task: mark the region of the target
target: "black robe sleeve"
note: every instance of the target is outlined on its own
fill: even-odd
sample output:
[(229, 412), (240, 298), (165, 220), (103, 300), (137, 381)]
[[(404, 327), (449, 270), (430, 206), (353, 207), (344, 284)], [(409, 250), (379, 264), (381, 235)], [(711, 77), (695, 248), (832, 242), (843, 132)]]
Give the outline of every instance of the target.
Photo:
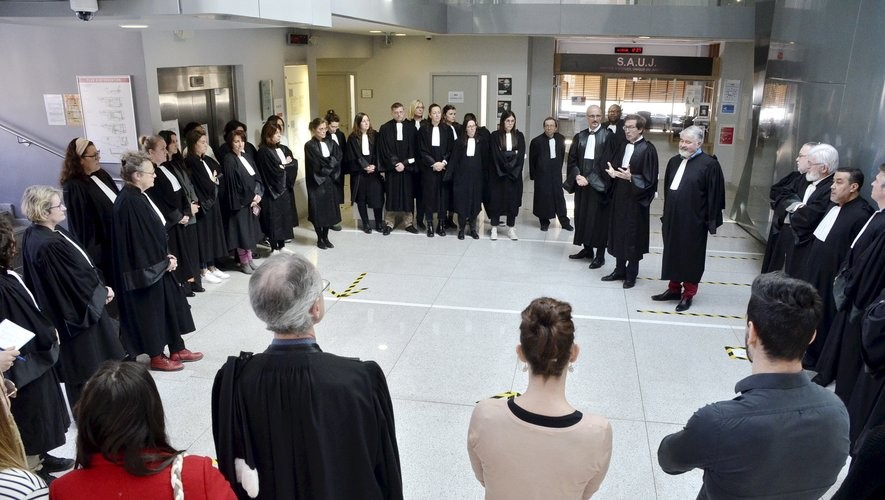
[(373, 388), (379, 444), (377, 455), (375, 459), (375, 476), (385, 499), (403, 499), (401, 469), (396, 438), (394, 415), (391, 396), (382, 370), (378, 364), (372, 361), (363, 362), (369, 373)]
[(506, 151), (501, 145), (503, 138), (503, 133), (497, 131), (493, 133), (491, 139), (492, 143), (492, 159), (496, 167), (498, 176), (503, 177), (507, 177), (513, 180), (518, 180), (521, 178), (525, 157), (525, 149), (526, 147), (524, 135), (518, 130), (512, 131), (513, 151)]
[(340, 175), (340, 164), (342, 157), (341, 149), (332, 141), (327, 139), (325, 142), (330, 152), (330, 156), (327, 158), (322, 155), (322, 151), (319, 140), (311, 139), (305, 145), (305, 159), (307, 166), (307, 180), (310, 185), (315, 186), (321, 185), (331, 179), (337, 179)]
[(286, 175), (283, 166), (274, 149), (263, 144), (258, 151), (256, 166), (267, 194), (273, 199), (279, 198), (286, 191)]
[[(657, 152), (655, 147), (646, 140), (636, 143), (630, 165), (631, 175), (632, 173), (631, 183), (634, 199), (644, 206), (649, 206), (657, 189), (657, 183), (659, 168)], [(640, 165), (632, 164), (638, 159)]]

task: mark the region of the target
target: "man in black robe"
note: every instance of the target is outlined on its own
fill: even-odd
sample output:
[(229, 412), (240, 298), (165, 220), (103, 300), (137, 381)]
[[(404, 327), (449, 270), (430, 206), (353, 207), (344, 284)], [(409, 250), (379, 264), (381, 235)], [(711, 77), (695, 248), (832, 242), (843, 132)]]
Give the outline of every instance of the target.
[(885, 287), (885, 164), (881, 164), (872, 184), (871, 197), (879, 208), (868, 220), (852, 242), (833, 285), (833, 298), (837, 311), (829, 330), (815, 369), (817, 373), (813, 380), (825, 387), (835, 380), (835, 393), (848, 405), (859, 376), (863, 370), (861, 355), (861, 324), (864, 312)]
[(612, 132), (617, 142), (620, 143), (626, 142), (626, 139), (624, 131), (624, 125), (625, 121), (622, 117), (622, 109), (620, 105), (616, 104), (609, 105), (607, 112), (606, 121), (602, 123), (602, 126)]
[(803, 272), (802, 268), (807, 262), (814, 231), (830, 207), (830, 190), (833, 180), (833, 175), (839, 163), (839, 156), (837, 150), (828, 144), (820, 144), (810, 149), (807, 156), (808, 164), (808, 172), (804, 175), (809, 184), (801, 195), (801, 200), (797, 200), (786, 208), (790, 218), (791, 235), (793, 239), (794, 247), (792, 253), (786, 255), (785, 272), (789, 275), (795, 277), (800, 276)]
[(699, 127), (691, 126), (680, 132), (679, 154), (670, 159), (666, 168), (664, 188), (664, 206), (662, 219), (663, 247), (662, 270), (661, 279), (669, 280), (668, 290), (651, 298), (656, 301), (679, 300), (676, 311), (681, 312), (690, 308), (705, 267), (707, 234), (716, 234), (717, 228), (723, 224), (722, 211), (725, 207), (724, 192), (724, 180), (721, 167), (716, 157), (705, 154), (702, 149), (705, 131)]
[(571, 225), (568, 217), (562, 185), (562, 169), (565, 156), (564, 136), (557, 132), (558, 124), (556, 119), (549, 117), (543, 121), (544, 132), (531, 141), (529, 149), (529, 178), (534, 181), (533, 214), (539, 219), (541, 231), (548, 231), (551, 217), (557, 217), (563, 229), (570, 231), (574, 229)]
[(834, 174), (831, 189), (831, 206), (812, 234), (812, 240), (808, 246), (807, 263), (801, 267), (802, 272), (796, 276), (814, 285), (820, 294), (823, 306), (821, 319), (818, 325), (816, 337), (807, 350), (803, 362), (808, 369), (815, 369), (836, 310), (833, 294), (833, 281), (854, 239), (869, 218), (873, 210), (866, 200), (860, 196), (860, 189), (863, 184), (864, 175), (859, 169), (849, 168), (838, 168)]
[(568, 176), (566, 187), (572, 187), (575, 195), (575, 222), (576, 230), (573, 243), (583, 248), (575, 254), (569, 255), (569, 259), (593, 259), (589, 267), (594, 270), (605, 264), (604, 254), (608, 238), (610, 214), (609, 199), (612, 180), (604, 171), (612, 147), (616, 144), (615, 133), (600, 124), (602, 109), (594, 105), (589, 107), (586, 112), (588, 127), (574, 136), (568, 155)]
[(770, 189), (770, 205), (773, 212), (773, 218), (768, 236), (761, 272), (766, 273), (783, 269), (787, 255), (792, 253), (794, 244), (790, 227), (790, 219), (787, 208), (801, 201), (808, 183), (805, 178), (808, 168), (807, 154), (812, 147), (820, 144), (816, 142), (810, 142), (802, 146), (796, 159), (796, 170), (792, 171), (773, 185)]
[(310, 262), (300, 255), (276, 255), (267, 259), (251, 277), (248, 289), (253, 310), (274, 334), (271, 345), (261, 354), (242, 353), (237, 357), (230, 357), (215, 378), (212, 397), (213, 432), (220, 470), (230, 482), (239, 498), (278, 499), (402, 499), (402, 484), (392, 405), (383, 371), (376, 363), (324, 353), (317, 344), (315, 328), (325, 314), (323, 294), (328, 284)]
[(414, 185), (413, 174), (418, 171), (418, 164), (415, 159), (416, 129), (404, 121), (405, 116), (403, 104), (396, 102), (390, 106), (392, 119), (381, 126), (379, 130), (378, 157), (380, 171), (384, 173), (386, 186), (386, 224), (391, 230), (395, 228), (397, 216), (401, 217), (406, 231), (415, 234), (419, 231), (414, 226), (412, 210), (414, 203), (413, 187)]
[(624, 130), (627, 141), (616, 149), (606, 171), (613, 181), (611, 208), (611, 217), (608, 244), (608, 252), (616, 258), (616, 267), (612, 273), (603, 277), (602, 281), (624, 280), (623, 289), (632, 288), (638, 275), (639, 262), (649, 250), (649, 208), (657, 190), (658, 166), (658, 156), (654, 145), (644, 139), (642, 134), (646, 125), (645, 118), (639, 115), (628, 115), (625, 120)]

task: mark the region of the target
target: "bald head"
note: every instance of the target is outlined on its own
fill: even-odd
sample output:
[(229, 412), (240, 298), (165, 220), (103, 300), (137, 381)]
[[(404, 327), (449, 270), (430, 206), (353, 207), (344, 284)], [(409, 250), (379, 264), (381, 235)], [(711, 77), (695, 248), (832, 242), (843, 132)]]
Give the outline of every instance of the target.
[(600, 107), (596, 105), (592, 105), (587, 108), (586, 116), (588, 123), (588, 128), (592, 130), (596, 129), (600, 124), (602, 120), (603, 116), (602, 111)]

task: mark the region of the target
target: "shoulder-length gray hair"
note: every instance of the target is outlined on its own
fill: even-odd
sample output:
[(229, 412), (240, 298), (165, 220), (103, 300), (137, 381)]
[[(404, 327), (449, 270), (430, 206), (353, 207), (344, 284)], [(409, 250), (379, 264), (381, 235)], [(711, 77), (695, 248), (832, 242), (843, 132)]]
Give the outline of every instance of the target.
[(249, 297), (254, 313), (267, 325), (267, 329), (275, 333), (300, 333), (309, 330), (314, 324), (309, 311), (322, 292), (321, 278), (319, 273), (312, 263), (302, 255), (274, 255), (266, 260), (251, 277), (249, 283)]

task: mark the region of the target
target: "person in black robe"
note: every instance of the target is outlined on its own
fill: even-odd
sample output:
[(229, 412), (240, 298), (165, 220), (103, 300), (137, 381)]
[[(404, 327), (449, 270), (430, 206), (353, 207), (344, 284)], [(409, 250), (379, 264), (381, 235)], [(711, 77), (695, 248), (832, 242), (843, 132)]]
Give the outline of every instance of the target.
[(847, 404), (850, 400), (858, 375), (862, 371), (861, 348), (861, 321), (865, 310), (872, 304), (876, 297), (885, 287), (885, 163), (872, 183), (871, 196), (879, 208), (867, 221), (852, 243), (833, 284), (833, 297), (837, 311), (830, 328), (815, 369), (817, 374), (812, 380), (825, 387), (835, 380), (835, 393)]
[[(18, 426), (29, 466), (36, 469), (43, 457), (55, 462), (61, 460), (45, 453), (64, 444), (66, 431), (71, 424), (56, 373), (53, 368), (59, 358), (59, 347), (57, 334), (51, 321), (44, 316), (22, 278), (12, 270), (15, 242), (13, 230), (9, 222), (0, 216), (0, 322), (8, 320), (34, 333), (35, 337), (23, 346), (2, 346), (6, 348), (16, 347), (18, 355), (27, 361), (13, 361), (12, 366), (2, 375), (14, 385), (16, 396), (10, 400), (12, 414)], [(44, 465), (40, 472), (42, 477), (49, 479), (47, 473), (64, 469), (59, 468), (50, 469)]]
[(328, 284), (310, 262), (301, 255), (279, 255), (268, 258), (250, 278), (250, 301), (256, 314), (274, 334), (271, 344), (264, 353), (232, 355), (216, 375), (212, 392), (212, 426), (219, 467), (240, 499), (332, 499), (397, 500), (403, 498), (401, 471), (391, 399), (383, 371), (375, 362), (343, 357), (323, 352), (317, 343), (315, 325), (323, 319), (325, 311), (323, 294)]
[(532, 140), (529, 147), (529, 178), (534, 181), (533, 213), (539, 220), (541, 231), (547, 231), (552, 218), (557, 216), (563, 229), (568, 230), (573, 230), (567, 212), (562, 184), (562, 169), (565, 158), (565, 138), (557, 132), (558, 124), (556, 119), (549, 117), (543, 121), (544, 132)]
[(396, 218), (401, 217), (405, 230), (410, 233), (417, 234), (413, 216), (414, 202), (413, 189), (414, 185), (413, 176), (419, 175), (415, 149), (417, 131), (408, 121), (404, 121), (404, 109), (402, 103), (396, 102), (391, 107), (392, 119), (381, 126), (378, 133), (378, 168), (384, 173), (386, 185), (386, 226), (392, 229), (396, 227)]
[[(176, 203), (177, 197), (181, 213), (188, 217), (187, 223), (168, 230), (170, 252), (178, 257), (178, 266), (174, 272), (175, 277), (184, 287), (187, 297), (195, 296), (194, 292), (205, 292), (205, 288), (202, 288), (199, 261), (199, 250), (197, 240), (197, 214), (199, 210), (199, 201), (188, 169), (180, 152), (180, 145), (177, 135), (169, 129), (157, 133), (166, 142), (167, 158), (161, 165), (155, 185), (151, 190), (162, 196), (170, 206)], [(175, 190), (175, 180), (179, 183), (180, 192)], [(165, 178), (160, 180), (160, 173)]]
[(676, 311), (681, 312), (690, 308), (705, 268), (707, 235), (716, 234), (717, 228), (723, 224), (722, 212), (725, 207), (725, 193), (723, 173), (717, 158), (702, 152), (705, 131), (698, 126), (690, 126), (680, 133), (679, 154), (670, 159), (665, 171), (663, 216), (662, 217), (663, 251), (661, 279), (669, 281), (667, 291), (651, 297), (656, 301), (679, 300)]
[[(325, 119), (327, 122), (329, 130), (326, 136), (339, 147), (343, 154), (345, 154), (347, 137), (346, 139), (344, 132), (340, 130), (340, 117), (332, 108), (326, 111)], [(342, 169), (342, 174), (334, 182), (337, 189), (338, 201), (339, 205), (344, 204), (344, 190), (345, 178), (344, 174), (346, 169)], [(336, 231), (342, 230), (340, 224), (336, 224), (332, 229)], [(351, 178), (351, 186), (353, 183), (353, 178)], [(353, 128), (351, 132), (357, 129)], [(353, 199), (350, 201), (353, 203)]]
[(112, 240), (113, 212), (113, 204), (119, 191), (110, 174), (100, 167), (100, 152), (91, 141), (83, 138), (77, 138), (68, 143), (59, 182), (64, 192), (63, 200), (68, 210), (68, 228), (78, 239), (103, 275), (103, 279), (112, 284), (115, 283), (110, 246)]
[[(451, 104), (446, 104), (442, 109), (442, 121), (452, 129), (452, 139), (456, 142), (463, 134), (463, 125), (457, 121), (457, 110), (455, 106)], [(455, 229), (459, 227), (454, 221), (454, 216), (453, 193), (450, 181), (445, 180), (446, 184), (445, 191), (448, 195), (446, 201), (447, 212), (446, 216), (445, 225), (445, 229)]]
[(185, 159), (199, 203), (197, 234), (200, 270), (202, 282), (219, 283), (230, 276), (215, 267), (215, 260), (227, 255), (228, 251), (226, 237), (224, 231), (221, 212), (218, 202), (221, 166), (212, 158), (205, 154), (208, 147), (208, 139), (202, 128), (195, 128), (187, 134), (188, 154)]
[(296, 172), (292, 177), (293, 181), (297, 176), (297, 161), (280, 144), (281, 130), (275, 122), (266, 122), (262, 129), (262, 142), (258, 151), (258, 158), (256, 164), (264, 189), (264, 195), (262, 196), (260, 217), (261, 227), (269, 242), (272, 252), (278, 253), (281, 251), (292, 252), (284, 248), (285, 241), (294, 238), (293, 227), (298, 226), (298, 221), (293, 216), (293, 210), (289, 208), (294, 204), (292, 193), (288, 188), (290, 177), (287, 173), (287, 168), (293, 165)]
[(476, 219), (481, 209), (483, 186), (483, 174), (490, 160), (488, 139), (478, 136), (478, 128), (475, 118), (465, 118), (460, 139), (456, 140), (451, 159), (445, 171), (445, 181), (451, 183), (453, 194), (453, 209), (458, 215), (459, 228), (458, 239), (463, 240), (468, 227), (470, 236), (474, 239), (479, 239)]
[(48, 186), (30, 186), (23, 192), (22, 209), (33, 224), (25, 230), (22, 249), (25, 283), (32, 290), (41, 309), (53, 323), (61, 341), (58, 374), (65, 387), (70, 407), (74, 408), (86, 382), (105, 360), (122, 360), (125, 354), (119, 338), (119, 326), (104, 306), (114, 298), (114, 290), (105, 284), (91, 259), (73, 235), (58, 225), (65, 220), (65, 208), (61, 201), (61, 191)]
[(794, 243), (791, 230), (789, 226), (790, 220), (788, 208), (800, 203), (805, 192), (808, 182), (805, 177), (808, 170), (807, 154), (811, 148), (820, 143), (812, 142), (802, 146), (795, 161), (797, 169), (791, 172), (773, 185), (770, 190), (770, 203), (773, 214), (762, 265), (761, 272), (766, 273), (783, 269), (788, 254), (792, 253)]
[(425, 114), (425, 104), (419, 99), (415, 99), (410, 104), (409, 112), (405, 123), (410, 124), (414, 128), (413, 141), (414, 139), (413, 147), (414, 155), (419, 162), (415, 167), (416, 169), (412, 177), (413, 183), (414, 207), (414, 211), (417, 229), (424, 230), (426, 227), (424, 223), (424, 206), (422, 186), (423, 181), (422, 174), (422, 167), (420, 163), (421, 147), (421, 137), (420, 130), (428, 120)]
[[(885, 423), (885, 289), (883, 289), (864, 312), (861, 321), (861, 348), (862, 368), (858, 374), (856, 385), (847, 404), (850, 421), (850, 438), (852, 445), (852, 455), (857, 455), (872, 431)], [(880, 256), (879, 263), (883, 260)]]
[(219, 163), (223, 165), (225, 157), (231, 152), (230, 142), (232, 138), (232, 134), (236, 131), (242, 132), (244, 144), (242, 154), (254, 164), (257, 157), (257, 150), (254, 145), (247, 140), (248, 135), (246, 125), (238, 120), (231, 120), (224, 126), (224, 137), (225, 143), (219, 146), (217, 154)]
[[(189, 306), (179, 285), (172, 274), (177, 264), (175, 256), (168, 253), (167, 241), (163, 214), (144, 192), (152, 186), (156, 172), (148, 156), (142, 153), (128, 153), (121, 171), (126, 184), (114, 205), (114, 260), (120, 280), (117, 292), (120, 303), (122, 327), (125, 346), (131, 355), (146, 353), (150, 358), (150, 369), (162, 371), (175, 371), (183, 369), (182, 362), (199, 361), (204, 355), (186, 349), (181, 335), (195, 330)], [(168, 345), (170, 356), (166, 356), (163, 349)]]
[[(298, 168), (298, 162), (294, 159), (294, 155), (291, 150), (284, 142), (286, 123), (284, 119), (278, 115), (273, 115), (266, 120), (266, 123), (271, 123), (276, 125), (280, 132), (280, 138), (274, 143), (273, 147), (279, 150), (282, 154), (283, 167), (285, 171), (285, 189), (288, 191), (290, 199), (289, 207), (291, 210), (291, 219), (293, 227), (298, 226), (299, 217), (295, 200), (295, 184), (297, 180)], [(262, 129), (262, 144), (265, 142)], [(291, 157), (292, 161), (286, 162)], [(264, 220), (261, 225), (265, 225)], [(258, 160), (256, 158), (256, 165)]]
[(866, 223), (873, 211), (868, 202), (860, 196), (860, 190), (863, 183), (863, 174), (859, 169), (839, 168), (834, 175), (831, 193), (831, 206), (812, 234), (813, 239), (808, 245), (807, 263), (801, 268), (802, 273), (796, 276), (814, 285), (821, 296), (823, 308), (815, 339), (807, 349), (803, 362), (807, 369), (815, 370), (823, 346), (826, 342), (829, 330), (836, 312), (836, 307), (833, 295), (833, 282), (856, 236)]
[(575, 220), (575, 234), (573, 243), (582, 247), (580, 251), (569, 256), (570, 259), (591, 259), (590, 270), (602, 267), (605, 262), (605, 249), (608, 238), (610, 215), (610, 191), (612, 183), (611, 179), (604, 171), (615, 141), (613, 132), (599, 123), (602, 116), (601, 108), (594, 105), (588, 107), (586, 113), (588, 127), (574, 136), (568, 155), (568, 176), (565, 186), (574, 192)]
[(333, 244), (329, 241), (328, 234), (331, 227), (341, 222), (340, 208), (336, 192), (337, 188), (335, 181), (341, 176), (341, 163), (343, 154), (337, 144), (327, 137), (328, 126), (325, 120), (320, 118), (314, 118), (308, 127), (313, 137), (304, 144), (308, 201), (308, 219), (314, 226), (317, 237), (317, 246), (321, 249), (334, 248)]
[(616, 104), (611, 104), (608, 109), (606, 116), (606, 121), (602, 123), (602, 126), (614, 134), (615, 139), (612, 146), (615, 147), (626, 142), (626, 138), (624, 128), (625, 121), (622, 117), (622, 109), (620, 105)]
[(437, 215), (436, 235), (445, 236), (445, 217), (448, 209), (447, 204), (449, 195), (448, 187), (444, 181), (445, 170), (454, 145), (452, 129), (442, 121), (442, 115), (440, 106), (434, 103), (429, 108), (430, 119), (423, 124), (419, 133), (423, 203), (423, 218), (425, 219), (428, 237), (434, 237), (433, 215)]
[(616, 266), (612, 273), (603, 277), (602, 281), (624, 280), (623, 288), (632, 288), (638, 275), (639, 262), (649, 250), (649, 208), (657, 190), (658, 168), (658, 156), (654, 145), (645, 139), (642, 135), (646, 125), (644, 117), (637, 115), (628, 115), (625, 119), (624, 129), (627, 142), (618, 146), (606, 172), (613, 179), (611, 217), (608, 245), (608, 252), (616, 258)]
[(811, 148), (807, 154), (808, 170), (806, 177), (808, 183), (801, 199), (791, 205), (786, 209), (790, 214), (790, 225), (794, 246), (793, 251), (786, 255), (785, 268), (786, 274), (796, 277), (808, 272), (802, 269), (808, 261), (811, 243), (814, 239), (813, 234), (821, 220), (830, 208), (830, 191), (833, 180), (833, 175), (839, 163), (839, 158), (837, 150), (828, 144), (821, 144)]
[(255, 164), (245, 155), (245, 133), (235, 129), (230, 135), (229, 145), (231, 153), (224, 158), (222, 166), (223, 173), (222, 180), (225, 187), (221, 201), (222, 210), (227, 213), (227, 224), (228, 246), (236, 249), (239, 269), (246, 274), (251, 274), (257, 268), (253, 260), (253, 251), (259, 239), (259, 223), (258, 218), (263, 189)]
[(515, 220), (522, 202), (523, 185), (522, 174), (526, 151), (526, 145), (523, 133), (516, 128), (516, 115), (508, 110), (502, 113), (497, 130), (492, 133), (490, 139), (491, 162), (487, 170), (487, 203), (485, 207), (491, 226), (490, 239), (496, 240), (502, 216), (506, 217), (507, 236), (512, 240), (518, 239), (515, 227)]
[(390, 235), (391, 227), (386, 224), (383, 218), (384, 198), (384, 180), (379, 169), (377, 152), (378, 148), (377, 134), (371, 125), (370, 118), (364, 113), (357, 113), (354, 122), (351, 134), (346, 143), (344, 154), (344, 164), (348, 166), (351, 173), (351, 200), (357, 206), (361, 219), (363, 231), (370, 235), (372, 231), (368, 217), (368, 208), (372, 208), (375, 222), (375, 230), (380, 232), (384, 235)]

